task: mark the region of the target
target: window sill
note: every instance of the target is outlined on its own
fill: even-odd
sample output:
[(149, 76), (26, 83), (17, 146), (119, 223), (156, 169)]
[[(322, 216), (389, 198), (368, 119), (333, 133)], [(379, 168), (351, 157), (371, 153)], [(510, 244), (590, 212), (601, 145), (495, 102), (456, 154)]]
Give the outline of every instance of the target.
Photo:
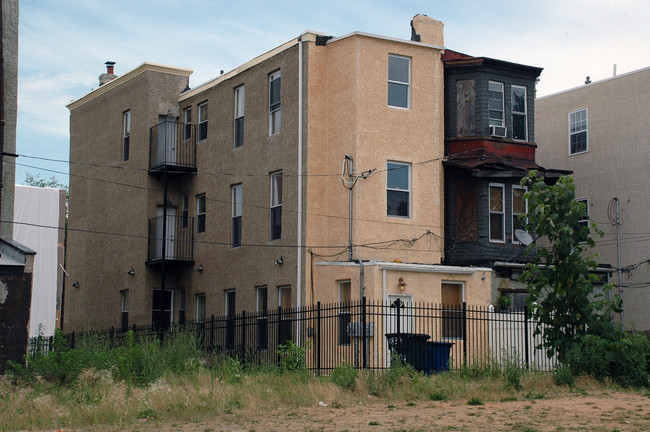
[(580, 155), (583, 154), (588, 153), (588, 150), (585, 150), (585, 151), (573, 153), (569, 153), (568, 155), (569, 157), (574, 156)]

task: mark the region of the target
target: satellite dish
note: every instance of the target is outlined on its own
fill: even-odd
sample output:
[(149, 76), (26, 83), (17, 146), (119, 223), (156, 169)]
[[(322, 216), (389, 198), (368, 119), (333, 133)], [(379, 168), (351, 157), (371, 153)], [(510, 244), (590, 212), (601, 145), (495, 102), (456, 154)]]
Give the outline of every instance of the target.
[(527, 231), (520, 229), (516, 229), (515, 232), (515, 237), (523, 244), (527, 246), (531, 244), (533, 242), (533, 238), (531, 236)]

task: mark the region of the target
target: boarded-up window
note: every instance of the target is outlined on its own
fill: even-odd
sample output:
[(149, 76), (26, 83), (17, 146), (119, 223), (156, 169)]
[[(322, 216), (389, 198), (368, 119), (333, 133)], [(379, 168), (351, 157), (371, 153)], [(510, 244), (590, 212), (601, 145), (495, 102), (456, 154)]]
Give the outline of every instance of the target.
[(460, 80), (456, 82), (457, 90), (457, 137), (476, 136), (475, 121), (475, 99), (474, 80)]
[(456, 232), (455, 239), (459, 242), (473, 242), (478, 241), (478, 214), (477, 205), (478, 195), (475, 182), (468, 179), (458, 179), (455, 184), (456, 198)]

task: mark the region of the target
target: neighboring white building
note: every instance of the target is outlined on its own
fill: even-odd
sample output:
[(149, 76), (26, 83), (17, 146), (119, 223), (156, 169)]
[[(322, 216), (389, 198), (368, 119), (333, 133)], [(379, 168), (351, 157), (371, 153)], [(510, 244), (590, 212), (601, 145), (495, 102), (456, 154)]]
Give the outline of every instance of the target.
[[(650, 211), (650, 158), (648, 154), (650, 143), (650, 67), (642, 69), (539, 98), (535, 101), (538, 163), (574, 171), (577, 198), (589, 202), (589, 218), (596, 221), (605, 234), (603, 238), (593, 235), (596, 246), (594, 252), (599, 255), (598, 261), (617, 268), (620, 249), (621, 289), (624, 310), (623, 319), (625, 330), (650, 330), (650, 221), (648, 216)], [(618, 275), (614, 272), (611, 281), (618, 285)], [(617, 224), (620, 232), (617, 240)]]
[(64, 248), (66, 194), (65, 190), (58, 189), (16, 185), (14, 203), (14, 223), (13, 236), (14, 240), (29, 247), (35, 251), (33, 284), (29, 336), (34, 336), (38, 333), (39, 325), (43, 325), (44, 335), (52, 335), (55, 328), (59, 326), (59, 301), (63, 272), (59, 264), (63, 264)]

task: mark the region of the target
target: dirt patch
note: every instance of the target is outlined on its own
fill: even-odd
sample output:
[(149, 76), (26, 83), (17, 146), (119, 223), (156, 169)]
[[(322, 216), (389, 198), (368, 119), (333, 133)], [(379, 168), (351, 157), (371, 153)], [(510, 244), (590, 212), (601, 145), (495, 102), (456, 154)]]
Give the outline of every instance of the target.
[(221, 431), (236, 432), (339, 431), (402, 431), (406, 432), (433, 431), (519, 431), (523, 432), (546, 431), (601, 431), (606, 432), (621, 431), (650, 431), (650, 398), (639, 394), (621, 393), (582, 396), (575, 395), (550, 399), (539, 399), (496, 402), (487, 402), (483, 405), (468, 405), (466, 401), (399, 403), (390, 404), (370, 397), (366, 403), (348, 407), (324, 403), (315, 407), (294, 409), (282, 408), (264, 414), (239, 411), (227, 414), (220, 418), (198, 424), (140, 425), (144, 429), (186, 432), (214, 432)]

